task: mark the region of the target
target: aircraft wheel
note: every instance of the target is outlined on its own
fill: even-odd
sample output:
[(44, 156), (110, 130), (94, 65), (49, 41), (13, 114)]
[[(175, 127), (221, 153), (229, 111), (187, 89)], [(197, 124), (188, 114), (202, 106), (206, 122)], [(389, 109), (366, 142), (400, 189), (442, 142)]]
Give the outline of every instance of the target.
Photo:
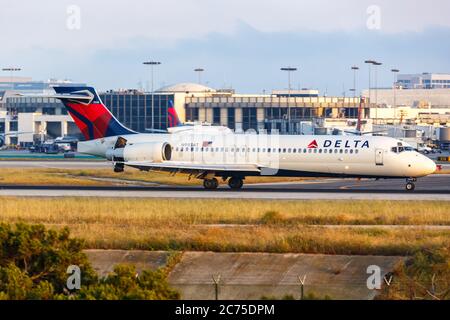
[(229, 179), (228, 184), (231, 189), (237, 190), (242, 188), (243, 186), (243, 179), (234, 177)]
[(219, 184), (218, 180), (215, 178), (211, 179), (205, 179), (203, 183), (204, 188), (208, 190), (214, 190), (218, 188)]
[(124, 172), (124, 165), (122, 164), (115, 164), (114, 167), (114, 172), (117, 173)]
[(409, 191), (414, 191), (415, 189), (415, 184), (411, 182), (408, 182), (406, 185), (406, 190)]

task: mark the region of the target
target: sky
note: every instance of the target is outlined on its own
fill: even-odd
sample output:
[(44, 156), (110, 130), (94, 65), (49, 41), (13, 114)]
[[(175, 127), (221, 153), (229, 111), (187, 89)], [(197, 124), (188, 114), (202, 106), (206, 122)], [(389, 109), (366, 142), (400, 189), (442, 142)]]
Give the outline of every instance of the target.
[(181, 82), (197, 82), (197, 76), (193, 70), (198, 67), (204, 68), (202, 79), (203, 83), (216, 88), (231, 87), (242, 93), (259, 93), (288, 88), (287, 75), (279, 67), (292, 66), (299, 69), (292, 76), (292, 88), (313, 88), (330, 95), (341, 95), (353, 87), (353, 74), (350, 69), (353, 64), (360, 67), (357, 77), (357, 89), (368, 87), (368, 69), (363, 60), (374, 59), (383, 63), (378, 72), (378, 85), (388, 87), (393, 81), (392, 68), (398, 68), (403, 73), (437, 72), (450, 73), (450, 1), (446, 0), (337, 0), (317, 0), (313, 1), (293, 0), (151, 0), (90, 0), (0, 0), (0, 32), (2, 43), (0, 54), (0, 67), (15, 66), (23, 68), (17, 75), (30, 76), (37, 80), (53, 78), (68, 79), (93, 85), (100, 90), (124, 88), (149, 88), (150, 76), (149, 68), (142, 65), (142, 61), (155, 60), (163, 63), (155, 69), (155, 87)]

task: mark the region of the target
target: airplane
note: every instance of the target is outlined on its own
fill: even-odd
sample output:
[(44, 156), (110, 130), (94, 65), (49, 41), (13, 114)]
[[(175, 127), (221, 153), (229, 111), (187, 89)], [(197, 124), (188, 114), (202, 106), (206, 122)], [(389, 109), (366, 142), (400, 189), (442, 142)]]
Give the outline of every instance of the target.
[(55, 98), (60, 99), (84, 136), (86, 141), (79, 143), (77, 151), (105, 158), (113, 163), (115, 172), (122, 172), (126, 166), (146, 171), (162, 171), (175, 173), (185, 173), (202, 180), (205, 189), (212, 190), (219, 188), (219, 179), (227, 182), (230, 189), (237, 190), (242, 188), (246, 177), (253, 176), (366, 178), (373, 179), (406, 179), (406, 191), (414, 191), (416, 179), (436, 172), (436, 165), (432, 160), (417, 152), (404, 142), (389, 137), (373, 136), (314, 136), (247, 134), (196, 131), (176, 133), (138, 133), (122, 125), (105, 106), (94, 88), (90, 87), (74, 87), (54, 86)]

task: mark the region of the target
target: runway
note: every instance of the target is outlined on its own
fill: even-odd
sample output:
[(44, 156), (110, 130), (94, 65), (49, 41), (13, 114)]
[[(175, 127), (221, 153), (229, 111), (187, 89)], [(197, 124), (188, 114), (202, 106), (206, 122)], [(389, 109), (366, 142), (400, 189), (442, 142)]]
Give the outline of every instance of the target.
[(214, 191), (205, 191), (201, 186), (187, 187), (159, 185), (153, 186), (91, 186), (87, 187), (71, 186), (0, 186), (0, 196), (39, 197), (88, 197), (155, 198), (206, 199), (250, 199), (273, 200), (396, 200), (401, 201), (424, 200), (431, 200), (450, 201), (450, 175), (434, 175), (418, 180), (416, 192), (404, 192), (404, 180), (382, 180), (378, 181), (368, 180), (357, 181), (353, 179), (349, 180), (335, 179), (324, 179), (291, 183), (271, 183), (247, 185), (240, 191), (233, 191), (224, 186)]

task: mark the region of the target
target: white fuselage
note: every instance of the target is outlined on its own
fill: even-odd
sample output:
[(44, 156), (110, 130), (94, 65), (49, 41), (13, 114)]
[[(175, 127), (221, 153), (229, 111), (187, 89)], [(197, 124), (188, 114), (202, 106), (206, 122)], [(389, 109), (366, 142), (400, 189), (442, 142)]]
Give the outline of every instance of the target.
[[(184, 163), (207, 164), (254, 164), (261, 168), (261, 175), (292, 176), (327, 176), (389, 178), (415, 178), (429, 175), (437, 169), (433, 161), (409, 148), (403, 149), (407, 145), (393, 138), (372, 136), (307, 136), (236, 134), (232, 133), (224, 134), (184, 132), (179, 134), (138, 134), (122, 136), (127, 140), (127, 144), (141, 144), (157, 142), (169, 143), (172, 148), (171, 161)], [(79, 152), (106, 157), (107, 151), (112, 149), (118, 137), (108, 137), (79, 143)]]

